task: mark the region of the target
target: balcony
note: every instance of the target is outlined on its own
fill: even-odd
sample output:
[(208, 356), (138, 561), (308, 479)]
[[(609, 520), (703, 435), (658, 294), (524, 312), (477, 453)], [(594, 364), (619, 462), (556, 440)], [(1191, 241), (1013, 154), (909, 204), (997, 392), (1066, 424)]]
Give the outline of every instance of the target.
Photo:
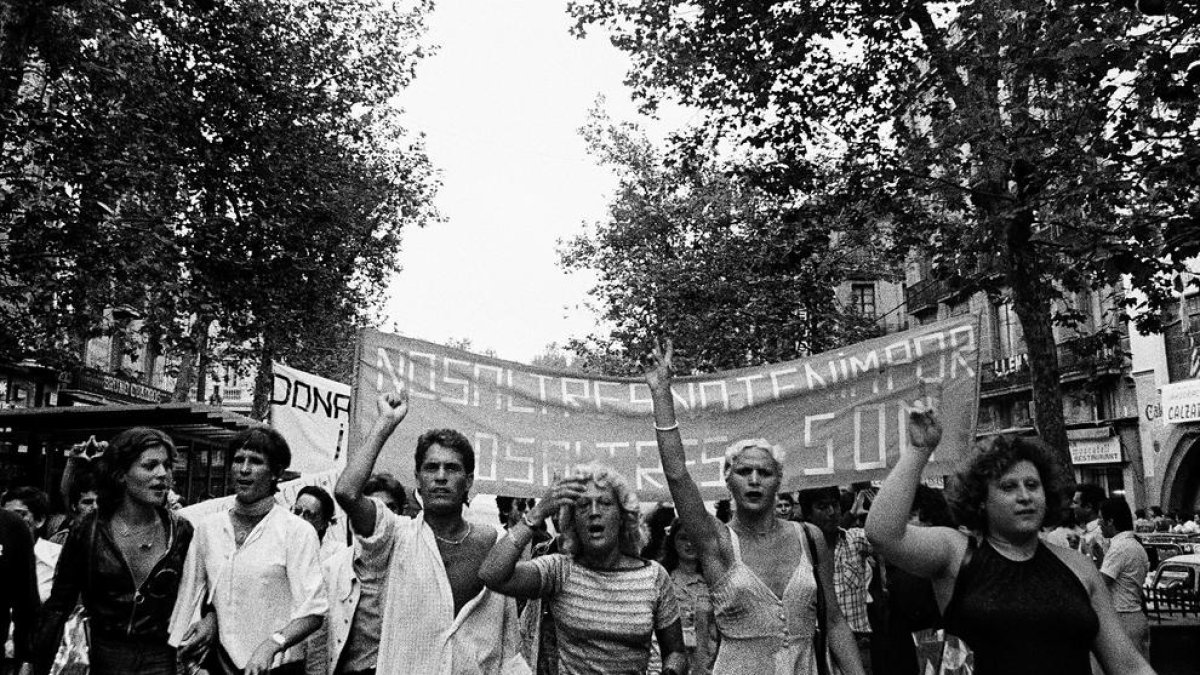
[[(1085, 336), (1057, 344), (1060, 378), (1064, 381), (1094, 378), (1121, 373), (1127, 364), (1125, 355), (1128, 351), (1128, 337), (1122, 337), (1119, 347), (1103, 345), (1096, 336)], [(981, 365), (980, 391), (981, 395), (1006, 393), (1031, 388), (1031, 378), (1027, 354), (1023, 353)]]
[(948, 285), (943, 281), (927, 278), (905, 288), (905, 298), (909, 314), (917, 314), (929, 309), (935, 309), (940, 299), (949, 295)]

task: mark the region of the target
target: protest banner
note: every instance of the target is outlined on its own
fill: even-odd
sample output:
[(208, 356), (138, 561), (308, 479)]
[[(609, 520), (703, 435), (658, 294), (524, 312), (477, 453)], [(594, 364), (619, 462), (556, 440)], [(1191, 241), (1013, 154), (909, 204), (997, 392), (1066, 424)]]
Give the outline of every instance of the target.
[[(917, 399), (925, 399), (937, 409), (944, 428), (943, 441), (925, 474), (947, 474), (973, 442), (978, 399), (978, 331), (975, 317), (961, 316), (792, 362), (676, 379), (673, 388), (679, 422), (692, 473), (708, 500), (726, 496), (722, 466), (724, 449), (737, 439), (762, 438), (785, 449), (784, 490), (882, 479), (906, 443), (908, 415)], [(413, 476), (416, 438), (430, 428), (454, 428), (467, 435), (477, 452), (474, 491), (515, 496), (541, 496), (546, 486), (575, 464), (595, 460), (615, 467), (629, 479), (643, 500), (669, 499), (657, 452), (649, 389), (642, 379), (597, 377), (522, 365), (369, 329), (361, 331), (357, 348), (351, 436), (360, 444), (376, 419), (378, 393), (408, 386), (411, 411), (385, 447), (376, 468), (402, 476)]]
[(326, 471), (344, 466), (345, 447), (348, 441), (347, 427), (349, 422), (351, 389), (349, 385), (331, 380), (276, 363), (273, 366), (273, 384), (270, 413), (271, 426), (281, 433), (287, 441), (292, 453), (290, 469), (303, 474)]

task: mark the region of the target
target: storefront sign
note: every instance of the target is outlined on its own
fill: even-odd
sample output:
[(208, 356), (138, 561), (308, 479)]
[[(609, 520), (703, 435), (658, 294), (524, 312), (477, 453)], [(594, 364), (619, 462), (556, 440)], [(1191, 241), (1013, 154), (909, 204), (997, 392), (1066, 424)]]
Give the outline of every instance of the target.
[(92, 369), (80, 369), (77, 374), (76, 385), (79, 389), (112, 398), (139, 403), (162, 403), (170, 400), (170, 393), (162, 390), (100, 371)]
[(1122, 461), (1120, 438), (1113, 436), (1101, 439), (1069, 440), (1069, 446), (1072, 463), (1076, 465), (1118, 463)]
[(1167, 424), (1175, 424), (1200, 421), (1200, 379), (1197, 379), (1163, 385), (1162, 390), (1162, 398), (1161, 405), (1163, 422)]

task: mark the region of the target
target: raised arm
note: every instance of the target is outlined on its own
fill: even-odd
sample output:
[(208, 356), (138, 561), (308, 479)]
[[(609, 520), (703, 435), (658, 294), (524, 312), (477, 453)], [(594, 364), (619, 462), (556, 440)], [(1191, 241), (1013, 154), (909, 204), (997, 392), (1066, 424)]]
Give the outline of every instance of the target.
[(548, 489), (546, 496), (527, 512), (522, 520), (508, 530), (506, 534), (498, 539), (481, 565), (478, 573), (481, 581), (491, 590), (514, 597), (531, 598), (537, 597), (541, 589), (541, 576), (535, 564), (529, 561), (519, 561), (521, 553), (533, 538), (533, 529), (563, 507), (573, 508), (576, 501), (584, 492), (584, 486), (579, 479), (567, 478), (558, 481)]
[(659, 453), (664, 472), (677, 513), (692, 542), (700, 549), (702, 557), (709, 559), (720, 555), (722, 539), (719, 522), (707, 511), (698, 486), (687, 469), (685, 452), (675, 413), (671, 384), (673, 379), (672, 364), (673, 346), (668, 339), (664, 348), (656, 348), (652, 355), (652, 366), (645, 371), (645, 378), (650, 388)]
[(931, 579), (946, 576), (954, 565), (961, 560), (966, 544), (965, 537), (953, 529), (945, 527), (918, 527), (907, 524), (922, 471), (941, 439), (942, 431), (940, 424), (932, 412), (912, 412), (909, 421), (910, 450), (901, 454), (899, 461), (885, 480), (868, 514), (865, 531), (876, 553), (912, 574)]
[(335, 487), (335, 498), (347, 515), (352, 528), (359, 535), (369, 535), (374, 532), (376, 521), (375, 504), (362, 494), (363, 487), (374, 469), (376, 461), (386, 442), (408, 412), (408, 393), (406, 388), (399, 391), (381, 394), (377, 400), (378, 414), (364, 447), (350, 447), (347, 454), (347, 462)]

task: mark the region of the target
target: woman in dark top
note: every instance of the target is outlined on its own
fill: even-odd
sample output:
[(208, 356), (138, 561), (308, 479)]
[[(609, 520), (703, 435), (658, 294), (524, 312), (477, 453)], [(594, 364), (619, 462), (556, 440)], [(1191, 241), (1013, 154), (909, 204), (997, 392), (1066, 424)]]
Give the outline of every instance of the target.
[(866, 523), (866, 533), (880, 554), (908, 572), (930, 580), (948, 632), (961, 638), (974, 652), (977, 675), (1010, 674), (1091, 675), (1089, 655), (1093, 653), (1108, 673), (1141, 674), (1154, 672), (1126, 639), (1099, 574), (1089, 560), (1067, 549), (1042, 543), (1038, 536), (1043, 523), (1056, 518), (1071, 482), (1056, 452), (1035, 439), (998, 436), (979, 449), (959, 472), (949, 499), (958, 522), (978, 535), (978, 539), (948, 527), (919, 527), (906, 523), (922, 470), (941, 438), (941, 427), (931, 413), (912, 413), (909, 422), (909, 444), (879, 492)]
[(147, 428), (132, 428), (115, 436), (98, 462), (97, 481), (99, 508), (72, 529), (59, 558), (52, 593), (43, 608), (40, 648), (45, 664), (52, 659), (65, 622), (80, 598), (90, 626), (90, 662), (92, 675), (173, 675), (175, 671), (175, 650), (167, 644), (167, 627), (176, 598), (184, 560), (193, 535), (192, 526), (165, 507), (175, 453), (173, 442), (164, 432)]

